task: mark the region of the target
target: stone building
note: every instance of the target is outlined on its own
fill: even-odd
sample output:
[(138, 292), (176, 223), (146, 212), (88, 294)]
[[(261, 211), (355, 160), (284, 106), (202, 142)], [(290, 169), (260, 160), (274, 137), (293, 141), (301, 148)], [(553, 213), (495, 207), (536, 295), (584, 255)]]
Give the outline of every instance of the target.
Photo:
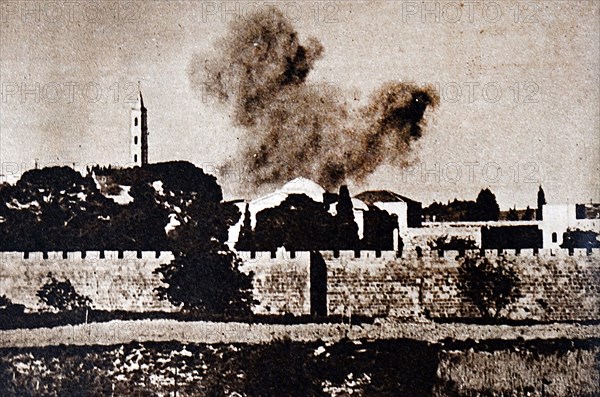
[[(389, 236), (385, 235), (385, 240), (389, 240), (389, 249), (398, 250), (400, 237), (406, 233), (409, 227), (420, 227), (421, 211), (421, 204), (390, 191), (366, 191), (352, 198), (354, 220), (358, 228), (358, 238), (364, 240), (367, 234), (375, 234), (377, 227), (373, 224), (382, 222), (380, 217), (370, 213), (383, 211), (385, 215), (395, 216), (397, 223), (396, 227)], [(250, 201), (234, 201), (241, 213), (245, 214), (247, 205), (250, 218), (250, 224), (253, 229), (256, 225), (256, 215), (265, 209), (277, 207), (291, 194), (304, 194), (315, 202), (322, 203), (330, 214), (337, 215), (337, 195), (328, 192), (316, 183), (305, 178), (299, 177), (288, 182), (279, 189), (269, 194)], [(238, 240), (244, 219), (243, 215), (237, 223), (229, 229), (228, 245), (233, 248)], [(378, 235), (377, 240), (383, 237)]]
[(577, 205), (573, 204), (545, 204), (542, 211), (543, 217), (541, 222), (541, 228), (543, 232), (543, 247), (557, 249), (563, 244), (563, 234), (568, 230), (575, 230), (600, 232), (600, 218), (595, 218), (587, 217), (588, 212), (584, 212), (578, 216), (577, 211)]

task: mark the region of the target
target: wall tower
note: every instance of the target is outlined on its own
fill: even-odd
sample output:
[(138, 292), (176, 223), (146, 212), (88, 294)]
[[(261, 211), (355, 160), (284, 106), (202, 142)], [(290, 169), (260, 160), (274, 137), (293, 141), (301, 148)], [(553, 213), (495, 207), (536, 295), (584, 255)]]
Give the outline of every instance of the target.
[(144, 105), (142, 94), (140, 89), (137, 102), (131, 110), (130, 129), (130, 162), (132, 162), (134, 166), (142, 166), (148, 163), (148, 139), (147, 116), (147, 110)]

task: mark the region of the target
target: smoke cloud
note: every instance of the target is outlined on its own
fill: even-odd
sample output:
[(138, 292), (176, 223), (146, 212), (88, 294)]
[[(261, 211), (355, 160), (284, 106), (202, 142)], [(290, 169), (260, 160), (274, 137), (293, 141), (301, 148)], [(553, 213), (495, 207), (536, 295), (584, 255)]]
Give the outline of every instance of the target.
[(196, 57), (191, 61), (188, 72), (190, 79), (196, 89), (208, 94), (229, 107), (235, 123), (247, 132), (240, 160), (253, 186), (271, 183), (282, 183), (299, 176), (314, 180), (327, 189), (334, 189), (348, 180), (361, 181), (379, 166), (387, 163), (405, 165), (413, 143), (423, 135), (425, 109), (438, 105), (439, 96), (432, 87), (420, 87), (412, 83), (388, 82), (372, 94), (368, 104), (361, 108), (352, 108), (344, 101), (332, 101), (330, 85), (306, 83), (307, 76), (323, 53), (323, 47), (317, 39), (312, 37), (302, 44), (290, 22), (277, 9), (273, 8), (233, 22), (226, 36), (216, 43), (214, 56), (206, 60)]

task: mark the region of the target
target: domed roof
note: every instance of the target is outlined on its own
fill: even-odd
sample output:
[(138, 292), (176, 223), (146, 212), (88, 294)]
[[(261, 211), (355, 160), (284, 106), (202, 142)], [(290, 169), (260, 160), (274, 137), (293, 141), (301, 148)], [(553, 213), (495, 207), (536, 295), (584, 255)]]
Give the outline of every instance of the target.
[(286, 194), (304, 194), (309, 197), (313, 200), (317, 202), (323, 202), (323, 195), (325, 191), (321, 186), (314, 182), (308, 179), (302, 177), (298, 177), (286, 183), (279, 191)]

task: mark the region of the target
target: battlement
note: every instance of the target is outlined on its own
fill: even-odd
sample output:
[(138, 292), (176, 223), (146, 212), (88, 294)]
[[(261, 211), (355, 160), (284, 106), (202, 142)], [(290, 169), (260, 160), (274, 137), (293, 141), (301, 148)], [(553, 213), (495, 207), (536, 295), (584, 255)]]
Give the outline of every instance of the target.
[[(398, 251), (386, 250), (382, 251), (362, 250), (341, 250), (337, 251), (327, 250), (319, 251), (325, 260), (343, 259), (347, 260), (365, 258), (386, 261), (394, 260), (398, 258), (408, 259), (429, 258), (444, 258), (453, 259), (463, 256), (484, 256), (490, 258), (506, 257), (553, 258), (580, 257), (600, 257), (600, 248), (584, 249), (523, 249), (519, 250), (513, 249), (498, 250), (494, 249), (478, 250), (466, 250), (462, 252), (455, 250), (433, 250), (426, 248), (420, 250), (412, 248), (404, 250), (401, 255)], [(310, 259), (310, 251), (288, 251), (280, 247), (277, 251), (237, 251), (238, 256), (245, 262), (271, 260), (284, 261)]]
[(35, 293), (47, 282), (49, 273), (58, 280), (69, 280), (77, 292), (92, 299), (92, 307), (99, 310), (124, 310), (137, 312), (146, 311), (171, 311), (177, 309), (167, 301), (159, 299), (155, 289), (163, 285), (160, 277), (153, 272), (162, 265), (169, 263), (174, 257), (170, 251), (87, 251), (69, 252), (65, 251), (52, 252), (0, 252), (0, 294), (9, 297), (13, 303), (23, 304), (29, 310), (48, 310)]
[(164, 260), (173, 258), (172, 251), (121, 251), (107, 250), (105, 251), (58, 251), (36, 252), (28, 252), (6, 251), (0, 252), (0, 260), (3, 261), (10, 259), (20, 259), (24, 261), (61, 261), (65, 260), (78, 261), (123, 260), (154, 259)]
[[(329, 260), (342, 259), (356, 259), (360, 258), (377, 259), (384, 261), (394, 260), (398, 258), (408, 259), (427, 258), (447, 258), (452, 259), (462, 256), (484, 256), (489, 258), (506, 257), (527, 257), (554, 258), (600, 256), (600, 248), (585, 249), (579, 248), (571, 250), (567, 249), (539, 249), (469, 250), (462, 252), (455, 250), (433, 250), (426, 248), (421, 250), (412, 248), (403, 251), (402, 253), (390, 250), (377, 251), (371, 250), (341, 250), (337, 251), (331, 250), (325, 250), (319, 251), (324, 258)], [(25, 261), (41, 261), (78, 260), (95, 261), (104, 260), (173, 259), (172, 251), (123, 251), (107, 250), (105, 251), (64, 251), (30, 252), (6, 251), (0, 252), (0, 260), (11, 259), (21, 259)], [(300, 261), (309, 260), (311, 251), (290, 251), (280, 248), (275, 251), (237, 251), (238, 256), (246, 263), (269, 260)]]

